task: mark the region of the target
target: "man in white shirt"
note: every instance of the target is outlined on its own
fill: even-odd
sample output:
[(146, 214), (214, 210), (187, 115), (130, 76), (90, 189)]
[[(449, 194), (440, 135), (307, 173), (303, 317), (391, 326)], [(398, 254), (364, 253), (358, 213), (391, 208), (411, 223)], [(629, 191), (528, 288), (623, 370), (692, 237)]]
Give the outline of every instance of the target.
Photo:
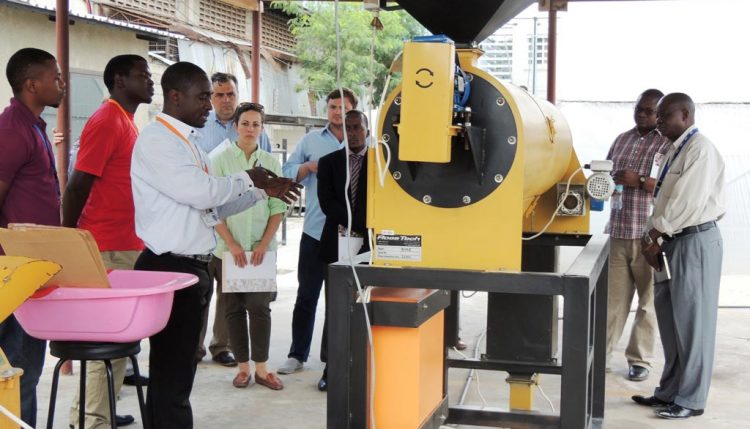
[(184, 272), (196, 275), (199, 283), (175, 293), (171, 314), (165, 329), (150, 338), (150, 382), (148, 387), (147, 410), (148, 427), (164, 429), (172, 428), (189, 429), (193, 427), (192, 412), (189, 399), (196, 367), (195, 355), (197, 350), (201, 326), (201, 318), (210, 298), (211, 286), (207, 269), (211, 252), (215, 246), (214, 226), (220, 219), (242, 211), (271, 195), (289, 203), (298, 197), (301, 185), (260, 168), (220, 178), (209, 175), (208, 157), (195, 143), (199, 128), (203, 127), (211, 109), (211, 84), (205, 72), (193, 63), (179, 62), (166, 69), (161, 80), (164, 97), (164, 110), (140, 134), (134, 147), (131, 169), (137, 235), (144, 241), (146, 248), (135, 263), (135, 270)]
[(654, 208), (642, 240), (642, 252), (649, 264), (661, 273), (671, 272), (671, 277), (656, 275), (654, 303), (665, 359), (664, 369), (658, 386), (651, 397), (636, 395), (631, 398), (640, 405), (665, 408), (656, 412), (658, 416), (667, 419), (684, 419), (703, 414), (710, 385), (713, 364), (720, 279), (723, 250), (722, 238), (716, 223), (724, 214), (724, 164), (720, 154), (710, 140), (698, 131), (694, 124), (695, 105), (688, 95), (675, 92), (662, 98), (657, 107), (657, 129), (673, 143), (660, 168), (654, 191)]

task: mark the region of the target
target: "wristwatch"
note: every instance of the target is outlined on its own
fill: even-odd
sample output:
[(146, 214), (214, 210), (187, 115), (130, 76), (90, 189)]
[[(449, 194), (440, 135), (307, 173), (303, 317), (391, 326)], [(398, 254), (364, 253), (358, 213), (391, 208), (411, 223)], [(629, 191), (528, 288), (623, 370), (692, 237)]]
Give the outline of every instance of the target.
[(644, 188), (647, 178), (646, 176), (639, 176), (639, 188), (642, 189)]

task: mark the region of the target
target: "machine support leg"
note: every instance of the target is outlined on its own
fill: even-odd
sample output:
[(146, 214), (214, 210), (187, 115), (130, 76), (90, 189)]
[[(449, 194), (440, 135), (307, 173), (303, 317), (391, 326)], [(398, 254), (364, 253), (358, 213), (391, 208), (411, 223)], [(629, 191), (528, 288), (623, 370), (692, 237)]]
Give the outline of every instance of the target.
[(513, 410), (518, 410), (529, 411), (533, 409), (533, 403), (534, 389), (539, 383), (539, 374), (525, 374), (511, 373), (505, 381), (509, 384), (510, 390), (509, 407)]
[(589, 404), (591, 383), (590, 372), (591, 328), (589, 324), (591, 312), (588, 278), (566, 278), (564, 312), (560, 415), (560, 429), (574, 429), (587, 428), (587, 413), (591, 409)]
[[(594, 352), (593, 379), (593, 398), (592, 417), (602, 419), (604, 416), (605, 396), (606, 336), (607, 305), (608, 297), (608, 274), (607, 269), (603, 269), (597, 281), (596, 289), (594, 292), (595, 308), (594, 310), (596, 314), (594, 329)], [(608, 264), (609, 263), (605, 263), (605, 268)]]

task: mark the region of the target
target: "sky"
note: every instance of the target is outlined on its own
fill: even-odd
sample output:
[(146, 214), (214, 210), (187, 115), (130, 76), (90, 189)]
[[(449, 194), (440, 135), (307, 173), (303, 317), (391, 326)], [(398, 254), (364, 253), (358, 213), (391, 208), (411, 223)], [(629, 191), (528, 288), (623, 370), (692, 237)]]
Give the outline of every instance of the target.
[[(630, 100), (647, 87), (656, 87), (665, 92), (686, 92), (698, 102), (750, 102), (750, 85), (747, 81), (750, 71), (750, 58), (746, 45), (750, 38), (750, 0), (656, 0), (651, 1), (599, 1), (569, 2), (567, 11), (558, 13), (558, 72), (557, 95), (559, 100), (622, 101)], [(532, 16), (540, 13), (537, 6), (533, 5), (519, 16)]]

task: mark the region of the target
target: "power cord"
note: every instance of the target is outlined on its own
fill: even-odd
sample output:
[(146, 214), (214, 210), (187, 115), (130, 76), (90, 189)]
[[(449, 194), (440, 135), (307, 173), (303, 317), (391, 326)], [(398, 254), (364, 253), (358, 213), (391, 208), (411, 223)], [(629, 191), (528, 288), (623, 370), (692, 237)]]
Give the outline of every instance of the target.
[(569, 194), (570, 185), (574, 176), (579, 172), (583, 170), (583, 167), (579, 167), (577, 170), (570, 175), (566, 185), (565, 191), (560, 199), (559, 203), (556, 207), (546, 225), (537, 233), (529, 237), (522, 237), (522, 240), (531, 240), (536, 238), (544, 234), (555, 218), (557, 214), (562, 207)]
[(341, 117), (344, 130), (343, 134), (344, 138), (344, 145), (347, 156), (345, 156), (346, 162), (346, 177), (344, 190), (345, 202), (347, 210), (347, 226), (346, 230), (347, 250), (347, 260), (351, 268), (357, 289), (358, 293), (358, 300), (363, 307), (370, 354), (370, 392), (368, 400), (371, 428), (376, 429), (374, 407), (375, 385), (376, 375), (375, 362), (375, 358), (372, 335), (372, 329), (367, 306), (370, 296), (370, 288), (365, 292), (362, 287), (354, 262), (354, 257), (351, 246), (352, 208), (348, 190), (351, 182), (351, 178), (348, 139), (345, 127), (346, 114), (345, 107), (345, 99), (341, 82), (341, 55), (339, 15), (339, 0), (335, 0), (334, 15), (336, 39), (336, 81), (339, 92), (341, 104)]

